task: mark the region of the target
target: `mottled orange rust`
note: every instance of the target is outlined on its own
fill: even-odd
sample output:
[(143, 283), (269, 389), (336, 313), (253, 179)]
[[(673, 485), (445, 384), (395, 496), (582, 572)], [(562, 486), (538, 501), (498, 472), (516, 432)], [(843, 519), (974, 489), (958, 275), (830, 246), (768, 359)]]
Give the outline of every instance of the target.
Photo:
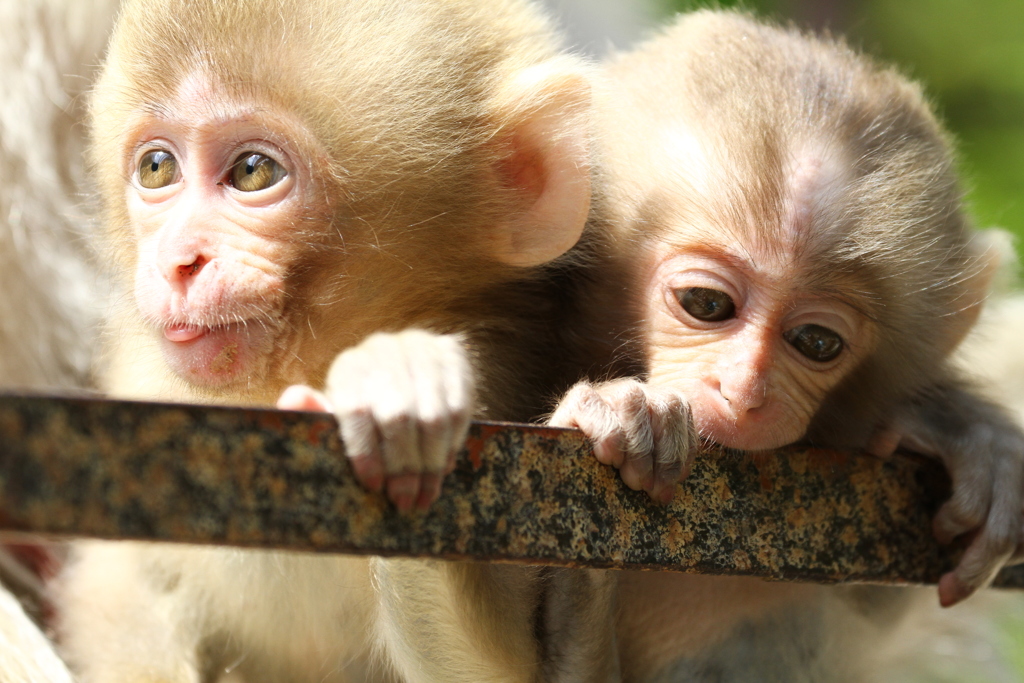
[[(439, 501), (426, 512), (398, 513), (382, 497), (359, 488), (344, 456), (333, 418), (321, 414), (0, 395), (0, 528), (49, 534), (224, 544), (349, 553), (446, 557), (564, 565), (755, 575), (775, 579), (842, 582), (932, 583), (955, 563), (958, 550), (939, 546), (931, 536), (931, 518), (949, 487), (938, 464), (915, 457), (883, 458), (796, 448), (752, 455), (717, 449), (702, 453), (671, 504), (660, 506), (624, 486), (614, 471), (599, 464), (579, 431), (477, 422)], [(1024, 569), (1010, 568), (996, 580), (1003, 586), (1024, 586)]]

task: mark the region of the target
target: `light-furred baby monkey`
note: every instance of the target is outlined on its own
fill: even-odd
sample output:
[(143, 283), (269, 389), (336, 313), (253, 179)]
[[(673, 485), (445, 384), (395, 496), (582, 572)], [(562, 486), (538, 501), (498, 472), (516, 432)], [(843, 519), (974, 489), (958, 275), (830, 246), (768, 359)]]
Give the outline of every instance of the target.
[[(464, 438), (470, 416), (528, 420), (578, 378), (582, 355), (563, 339), (558, 323), (568, 315), (574, 254), (590, 205), (586, 77), (576, 60), (558, 55), (555, 36), (537, 8), (524, 1), (406, 0), (126, 0), (121, 11), (103, 71), (91, 100), (91, 166), (103, 200), (110, 267), (124, 294), (110, 324), (107, 388), (113, 396), (200, 402), (334, 409), (357, 476), (404, 508), (429, 505)], [(85, 683), (151, 681), (193, 683), (234, 662), (246, 680), (307, 681), (390, 678), (388, 669), (371, 655), (373, 601), (367, 560), (124, 543), (83, 543), (57, 590), (64, 608), (60, 626), (65, 652)], [(523, 638), (516, 661), (532, 657), (533, 640)], [(389, 576), (380, 575), (376, 585), (387, 591)]]
[[(626, 282), (643, 323), (648, 379), (575, 386), (552, 418), (554, 425), (579, 426), (594, 439), (598, 458), (619, 468), (627, 484), (666, 501), (691, 463), (698, 438), (741, 450), (766, 450), (803, 440), (817, 446), (891, 452), (898, 442), (943, 460), (951, 473), (954, 493), (935, 518), (935, 534), (944, 542), (966, 533), (974, 535), (959, 565), (939, 582), (940, 601), (948, 606), (985, 584), (1017, 548), (1021, 531), (1024, 437), (1002, 410), (975, 396), (948, 364), (948, 357), (976, 319), (991, 273), (990, 258), (965, 217), (949, 144), (917, 87), (833, 40), (817, 39), (724, 12), (700, 12), (684, 18), (638, 50), (612, 59), (597, 110), (612, 239), (608, 277), (595, 280), (594, 316), (609, 310)], [(905, 594), (883, 589), (847, 589), (767, 583), (751, 579), (623, 572), (619, 578), (619, 640), (625, 680), (858, 681), (858, 634), (880, 633), (871, 622), (893, 620)]]

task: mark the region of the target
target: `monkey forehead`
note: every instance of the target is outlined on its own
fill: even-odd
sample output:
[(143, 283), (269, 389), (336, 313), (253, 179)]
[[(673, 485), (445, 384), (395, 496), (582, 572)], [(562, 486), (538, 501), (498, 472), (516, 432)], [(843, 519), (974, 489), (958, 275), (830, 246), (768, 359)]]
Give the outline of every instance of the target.
[(820, 222), (832, 219), (837, 207), (841, 205), (852, 178), (851, 165), (844, 150), (823, 143), (810, 142), (796, 145), (792, 154), (788, 155), (784, 164), (784, 207), (779, 226), (779, 239), (795, 248), (799, 244), (809, 239), (822, 228)]
[(548, 21), (540, 11), (517, 0), (492, 0), (484, 13), (476, 0), (374, 0), (249, 0), (240, 3), (217, 0), (125, 0), (111, 43), (107, 65), (122, 77), (114, 84), (122, 96), (137, 90), (166, 94), (190, 74), (202, 69), (222, 76), (221, 85), (229, 91), (244, 93), (308, 114), (309, 126), (326, 136), (340, 124), (360, 126), (372, 137), (373, 130), (396, 131), (392, 139), (433, 134), (438, 120), (471, 122), (471, 115), (485, 116), (485, 101), (505, 73), (555, 55), (556, 43)]
[(720, 197), (719, 201), (732, 203), (738, 208), (748, 204), (748, 210), (737, 212), (756, 224), (749, 226), (752, 236), (767, 239), (793, 252), (819, 233), (822, 227), (815, 223), (831, 219), (843, 201), (852, 176), (850, 154), (840, 146), (822, 140), (776, 141), (779, 169), (769, 166), (752, 151), (748, 154), (731, 150), (728, 141), (716, 141), (716, 135), (701, 134), (679, 121), (666, 125), (654, 139), (651, 150), (650, 181), (659, 185), (676, 184), (678, 196)]
[(820, 258), (836, 252), (837, 243), (842, 242), (853, 223), (839, 220), (849, 207), (851, 183), (855, 180), (849, 151), (841, 146), (817, 139), (787, 140), (778, 130), (771, 150), (747, 148), (718, 134), (703, 132), (677, 120), (649, 140), (649, 163), (636, 165), (644, 177), (634, 180), (642, 185), (640, 193), (649, 206), (651, 197), (667, 209), (676, 233), (707, 232), (712, 239), (721, 234), (732, 234), (746, 246), (783, 260)]
[(706, 138), (677, 123), (665, 125), (655, 138), (650, 152), (651, 158), (650, 170), (655, 182), (675, 181), (684, 183), (687, 191), (705, 195), (712, 191), (713, 183), (713, 151), (708, 149)]

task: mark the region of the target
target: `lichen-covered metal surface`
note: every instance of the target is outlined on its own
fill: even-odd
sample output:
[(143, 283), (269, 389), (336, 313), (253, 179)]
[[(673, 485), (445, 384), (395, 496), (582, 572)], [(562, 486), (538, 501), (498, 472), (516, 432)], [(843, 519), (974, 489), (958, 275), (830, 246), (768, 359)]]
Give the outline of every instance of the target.
[[(570, 430), (487, 423), (474, 424), (456, 470), (447, 480), (442, 497), (428, 512), (398, 513), (380, 496), (359, 488), (344, 458), (333, 418), (316, 414), (92, 400), (0, 395), (0, 528), (55, 534), (277, 547), (303, 550), (412, 555), (764, 576), (777, 579), (932, 583), (953, 564), (953, 553), (940, 548), (930, 535), (930, 518), (944, 492), (943, 474), (933, 463), (902, 457), (886, 459), (813, 450), (788, 449), (758, 456), (720, 451), (703, 453), (671, 505), (658, 506), (623, 486), (614, 471), (597, 463), (580, 433)], [(1011, 568), (1000, 576), (1001, 585), (1024, 586), (1024, 573)]]

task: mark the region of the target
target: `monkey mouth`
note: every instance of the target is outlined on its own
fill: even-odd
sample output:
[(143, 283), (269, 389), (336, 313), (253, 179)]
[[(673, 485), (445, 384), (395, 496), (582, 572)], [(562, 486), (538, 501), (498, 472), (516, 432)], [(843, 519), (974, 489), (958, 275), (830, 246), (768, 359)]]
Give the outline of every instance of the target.
[(727, 448), (743, 451), (761, 451), (779, 448), (798, 440), (802, 435), (797, 427), (776, 416), (772, 419), (747, 418), (738, 422), (732, 417), (709, 410), (709, 414), (695, 414), (694, 418), (698, 433), (702, 439)]

